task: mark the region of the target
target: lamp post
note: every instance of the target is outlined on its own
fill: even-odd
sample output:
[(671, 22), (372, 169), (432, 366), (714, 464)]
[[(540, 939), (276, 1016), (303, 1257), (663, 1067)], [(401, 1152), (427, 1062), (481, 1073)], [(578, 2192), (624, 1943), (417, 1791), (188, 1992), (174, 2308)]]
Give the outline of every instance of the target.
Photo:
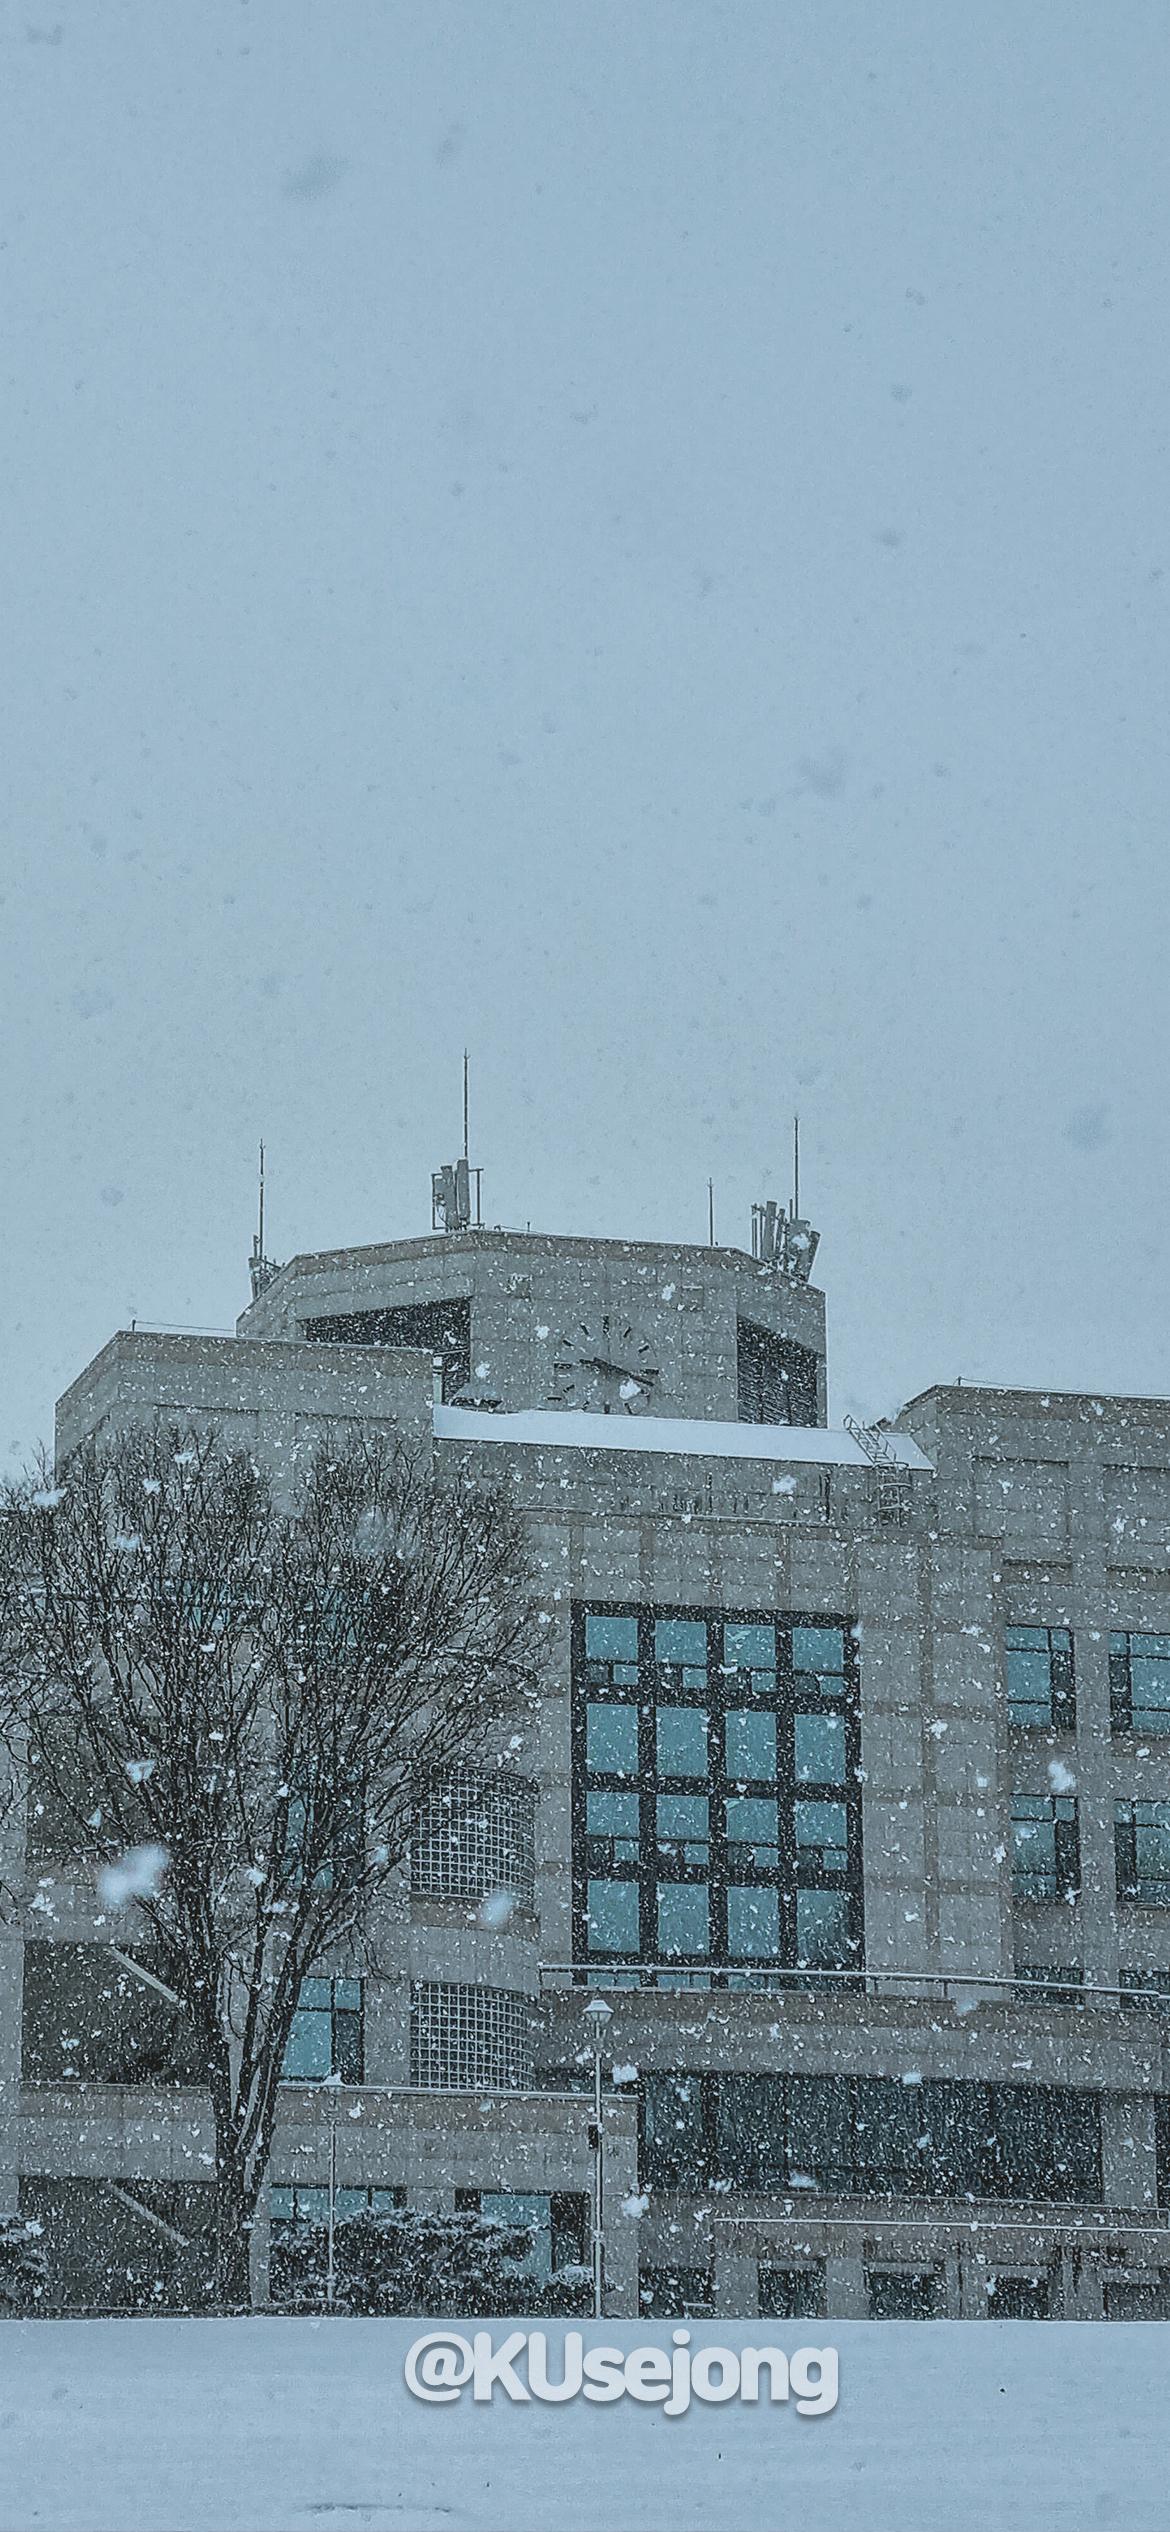
[(335, 2257), (337, 2178), (337, 2101), (341, 2078), (333, 2071), (321, 2080), (321, 2088), (329, 2093), (329, 2133), (326, 2310), (332, 2310), (335, 2301), (336, 2279), (336, 2262)]
[(603, 2190), (604, 2168), (602, 2072), (602, 2042), (607, 2024), (612, 2018), (611, 2008), (600, 1998), (594, 1997), (584, 2010), (591, 2024), (594, 2062), (593, 2119), (590, 2135), (594, 2158), (592, 2244), (593, 2316), (602, 2318), (603, 2272)]

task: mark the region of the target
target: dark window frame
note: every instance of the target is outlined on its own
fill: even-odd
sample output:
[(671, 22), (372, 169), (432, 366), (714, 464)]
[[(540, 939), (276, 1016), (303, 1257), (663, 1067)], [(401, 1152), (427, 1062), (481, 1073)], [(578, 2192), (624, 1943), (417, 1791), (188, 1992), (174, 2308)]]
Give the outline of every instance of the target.
[[(1007, 1688), (1009, 1722), (1014, 1730), (1044, 1730), (1072, 1734), (1076, 1727), (1075, 1649), (1071, 1628), (1010, 1619), (1004, 1626), (1005, 1681)], [(1048, 1713), (1028, 1716), (1012, 1712), (1013, 1704), (1022, 1705), (1033, 1700), (1013, 1699), (1011, 1680), (1011, 1653), (1047, 1651), (1048, 1663)], [(1045, 1644), (1013, 1645), (1012, 1636), (1045, 1637)]]
[[(1013, 1898), (1019, 1905), (1070, 1903), (1079, 1896), (1081, 1886), (1079, 1830), (1079, 1817), (1076, 1797), (1070, 1794), (1026, 1794), (1016, 1790), (1011, 1805)], [(1021, 1864), (1016, 1837), (1016, 1830), (1030, 1821), (1035, 1828), (1052, 1827), (1052, 1865), (1035, 1865), (1029, 1870)], [(1020, 1810), (1024, 1803), (1036, 1806), (1030, 1814)]]
[[(280, 2080), (285, 2083), (316, 2084), (336, 2076), (342, 2083), (361, 2085), (364, 2081), (365, 2001), (365, 1979), (347, 1972), (325, 1973), (310, 1972), (302, 1982), (287, 2041)], [(284, 2071), (292, 2047), (298, 2019), (311, 2014), (329, 2022), (329, 2067), (326, 2077)], [(328, 2003), (300, 2002), (306, 1986), (329, 1987)], [(357, 2003), (339, 2000), (338, 1988), (357, 1988)]]
[(1146, 1708), (1143, 1721), (1134, 1721), (1133, 1664), (1143, 1659), (1170, 1660), (1170, 1656), (1143, 1654), (1140, 1647), (1167, 1644), (1170, 1638), (1155, 1630), (1115, 1630), (1110, 1630), (1108, 1655), (1112, 1733), (1116, 1736), (1131, 1734), (1160, 1738), (1170, 1733), (1170, 1707)]
[[(661, 1887), (706, 1885), (710, 1894), (710, 1948), (669, 1955), (692, 1984), (710, 1967), (745, 1975), (774, 1968), (801, 1969), (806, 1984), (815, 1985), (819, 1967), (797, 1961), (797, 1890), (841, 1890), (846, 1902), (848, 1958), (841, 1968), (861, 1972), (864, 1956), (863, 1826), (859, 1664), (853, 1617), (835, 1612), (716, 1609), (589, 1599), (574, 1602), (572, 1614), (573, 1957), (585, 1965), (662, 1962), (657, 1903)], [(588, 1887), (592, 1879), (637, 1887), (638, 1949), (590, 1950)], [(844, 1725), (844, 1785), (796, 1776), (795, 1717), (803, 1713), (841, 1715)], [(602, 1705), (637, 1707), (637, 1768), (618, 1773), (587, 1767), (587, 1710)], [(708, 1858), (673, 1855), (662, 1873), (656, 1808), (658, 1798), (702, 1794), (709, 1800)], [(780, 1939), (775, 1955), (732, 1954), (728, 1938), (728, 1891), (775, 1891)], [(708, 1719), (706, 1774), (658, 1771), (657, 1713), (680, 1708), (703, 1711)], [(605, 1791), (637, 1797), (639, 1824), (637, 1860), (607, 1861), (602, 1838), (592, 1845), (587, 1826), (588, 1797)], [(726, 1761), (728, 1716), (765, 1713), (775, 1718), (776, 1767), (772, 1776), (732, 1772)], [(844, 1871), (827, 1866), (813, 1849), (796, 1849), (795, 1806), (819, 1800), (846, 1809), (847, 1862)], [(776, 1861), (764, 1862), (727, 1834), (726, 1804), (742, 1797), (772, 1799), (779, 1805)], [(632, 1621), (636, 1628), (637, 1662), (587, 1659), (587, 1619)], [(794, 1632), (804, 1627), (841, 1635), (843, 1668), (816, 1673), (794, 1667)], [(654, 1644), (657, 1625), (683, 1622), (705, 1628), (707, 1658), (704, 1664), (660, 1661)], [(725, 1629), (772, 1629), (776, 1664), (728, 1668)], [(843, 1680), (839, 1697), (813, 1685), (821, 1677)], [(637, 1679), (604, 1676), (637, 1670)]]
[[(1135, 1799), (1115, 1799), (1114, 1811), (1116, 1895), (1119, 1905), (1159, 1908), (1170, 1907), (1170, 1873), (1149, 1875), (1140, 1868), (1138, 1857), (1138, 1829), (1154, 1825), (1170, 1827), (1170, 1802), (1161, 1803)], [(1164, 1819), (1140, 1818), (1141, 1814), (1164, 1815)]]

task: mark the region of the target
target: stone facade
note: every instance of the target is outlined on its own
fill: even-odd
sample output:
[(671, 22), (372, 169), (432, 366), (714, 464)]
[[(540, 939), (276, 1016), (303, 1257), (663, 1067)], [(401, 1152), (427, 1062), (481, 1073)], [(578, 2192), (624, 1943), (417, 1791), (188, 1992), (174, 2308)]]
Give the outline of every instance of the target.
[[(604, 2228), (607, 2308), (830, 2313), (1170, 2313), (1162, 1988), (1170, 1971), (1170, 1685), (1170, 1405), (941, 1387), (915, 1400), (879, 1435), (827, 1429), (823, 1295), (741, 1252), (473, 1231), (292, 1260), (262, 1291), (230, 1339), (120, 1333), (60, 1401), (57, 1450), (157, 1413), (245, 1439), (293, 1484), (298, 1458), (324, 1428), (374, 1422), (407, 1432), (441, 1472), (504, 1477), (526, 1517), (552, 1637), (552, 1685), (516, 1764), (535, 1827), (527, 1879), (515, 1814), (474, 1815), (482, 1853), (423, 1833), (378, 1932), (382, 1974), (361, 1992), (361, 2081), (337, 2089), (290, 2081), (272, 2165), (274, 2211), (335, 2181), (439, 2206), (468, 2191), (589, 2211), (594, 2045), (605, 2067)], [(0, 2156), (28, 2209), (67, 2215), (74, 2248), (57, 2292), (76, 2307), (110, 2300), (109, 2276), (163, 2262), (162, 2298), (182, 2301), (185, 2210), (208, 2153), (206, 2104), (182, 2083), (128, 2082), (102, 2036), (148, 2010), (140, 1990), (111, 1997), (109, 1941), (85, 1879), (32, 1845), (24, 1933), (0, 1947)], [(481, 1883), (522, 1882), (505, 1925), (481, 1922)], [(52, 2033), (99, 2035), (69, 2061)]]

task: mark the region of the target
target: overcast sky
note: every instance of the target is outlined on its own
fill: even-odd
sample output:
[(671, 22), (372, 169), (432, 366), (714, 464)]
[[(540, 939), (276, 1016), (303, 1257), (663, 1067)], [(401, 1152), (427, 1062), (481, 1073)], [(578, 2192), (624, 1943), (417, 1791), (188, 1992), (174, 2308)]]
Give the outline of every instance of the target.
[(228, 1328), (246, 1299), (256, 1139), (269, 1143), (269, 1243), (276, 1255), (428, 1229), (430, 1169), (459, 1147), (461, 1047), (473, 1049), (473, 1142), (489, 1219), (559, 1232), (702, 1240), (711, 1173), (720, 1237), (747, 1242), (752, 1198), (787, 1193), (793, 1107), (830, 1310), (831, 1412), (882, 1412), (938, 1378), (1170, 1392), (1166, 1098), (1170, 332), (1166, 321), (1169, 17), (1163, 1), (939, 0), (237, 0), (14, 0), (0, 31), (5, 671), (2, 682), (4, 1380), (0, 1450), (22, 1453), (49, 1430), (54, 1396), (128, 1317)]

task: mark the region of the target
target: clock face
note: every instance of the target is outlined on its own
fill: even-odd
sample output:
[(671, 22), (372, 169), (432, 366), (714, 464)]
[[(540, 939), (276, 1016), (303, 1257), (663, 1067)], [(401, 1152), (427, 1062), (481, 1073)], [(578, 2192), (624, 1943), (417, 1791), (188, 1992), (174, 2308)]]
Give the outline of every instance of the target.
[(659, 1376), (654, 1345), (621, 1310), (569, 1321), (555, 1338), (551, 1400), (557, 1406), (597, 1413), (638, 1413), (652, 1403)]

